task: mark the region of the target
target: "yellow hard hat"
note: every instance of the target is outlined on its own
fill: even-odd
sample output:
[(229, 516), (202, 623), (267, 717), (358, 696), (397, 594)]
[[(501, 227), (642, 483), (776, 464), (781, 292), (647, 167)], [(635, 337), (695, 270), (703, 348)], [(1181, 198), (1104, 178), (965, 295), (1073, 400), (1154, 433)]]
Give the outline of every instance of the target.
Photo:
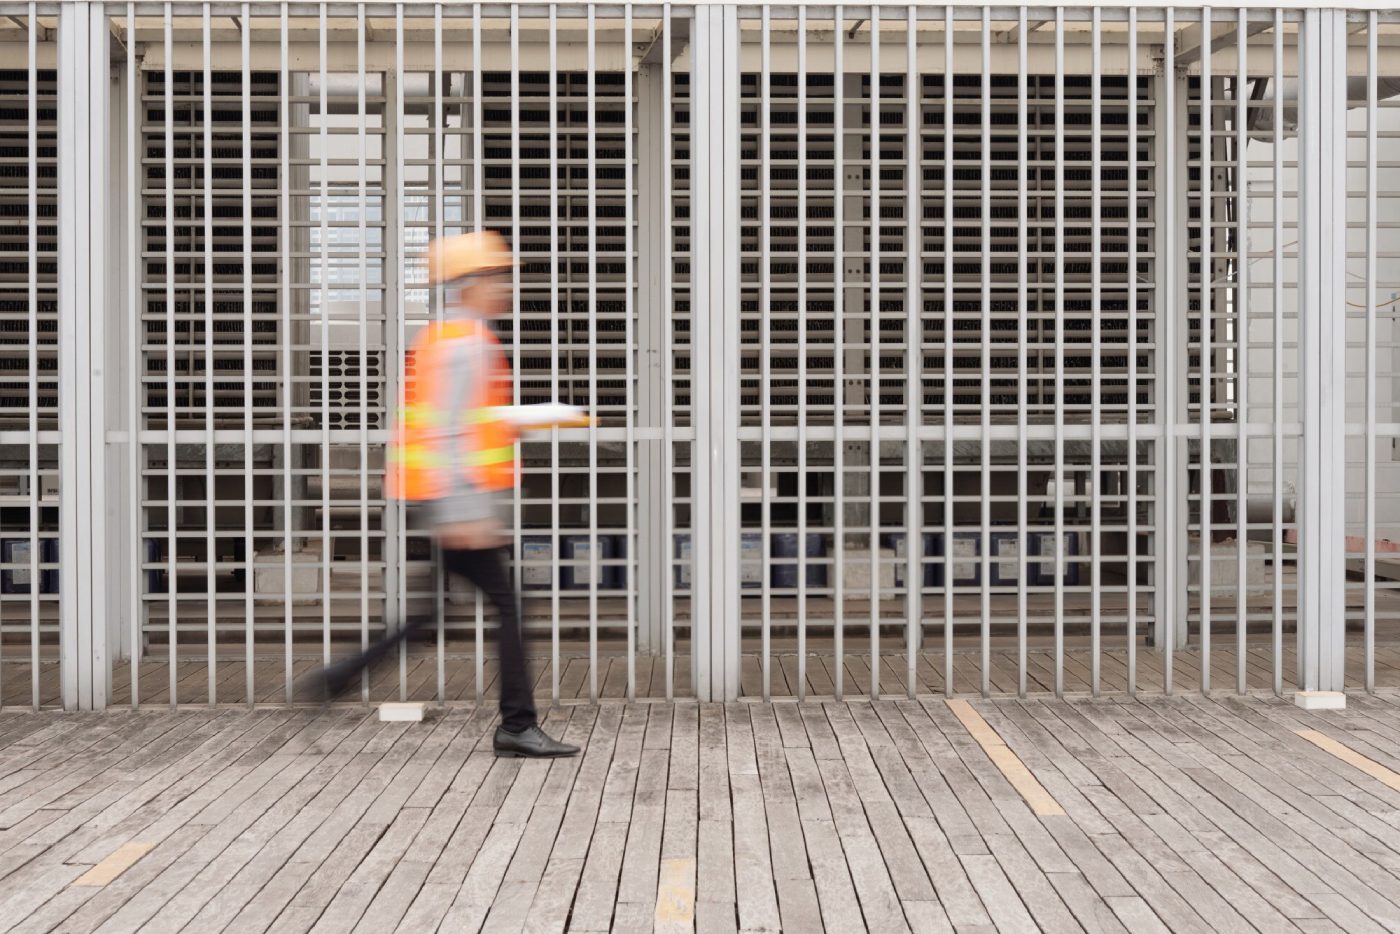
[(493, 230), (484, 230), (437, 239), (429, 244), (427, 255), (430, 284), (443, 284), (472, 275), (511, 268), (515, 264), (515, 260), (504, 238)]

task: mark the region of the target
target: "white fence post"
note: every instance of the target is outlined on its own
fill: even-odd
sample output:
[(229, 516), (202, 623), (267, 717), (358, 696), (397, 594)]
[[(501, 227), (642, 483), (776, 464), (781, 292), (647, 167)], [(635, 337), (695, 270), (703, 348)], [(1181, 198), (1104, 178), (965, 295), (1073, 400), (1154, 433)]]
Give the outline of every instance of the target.
[(694, 448), (692, 646), (693, 679), (698, 700), (736, 700), (739, 693), (740, 653), (739, 377), (740, 286), (739, 242), (740, 162), (739, 158), (740, 86), (738, 11), (731, 5), (708, 4), (696, 7), (692, 43), (692, 287)]
[(107, 319), (110, 297), (118, 293), (120, 261), (109, 241), (111, 174), (110, 162), (111, 36), (102, 4), (63, 3), (58, 38), (59, 347), (61, 452), (60, 465), (60, 502), (62, 584), (60, 638), (62, 700), (66, 709), (102, 709), (109, 700), (110, 662), (106, 635), (111, 619), (125, 610), (120, 599), (111, 600), (107, 576), (109, 481), (105, 455), (108, 407), (113, 404), (107, 397)]
[(1300, 173), (1300, 347), (1302, 444), (1300, 470), (1298, 645), (1300, 704), (1314, 692), (1341, 692), (1344, 686), (1345, 638), (1345, 392), (1346, 128), (1346, 16), (1341, 10), (1308, 10), (1304, 15), (1301, 51), (1299, 151)]

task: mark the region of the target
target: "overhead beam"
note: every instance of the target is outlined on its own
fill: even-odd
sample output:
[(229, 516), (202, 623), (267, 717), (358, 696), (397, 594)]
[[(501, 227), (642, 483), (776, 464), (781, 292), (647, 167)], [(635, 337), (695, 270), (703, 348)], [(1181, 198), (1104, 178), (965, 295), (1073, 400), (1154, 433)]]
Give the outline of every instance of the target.
[[(1194, 44), (1179, 53), (1176, 57), (1175, 62), (1177, 68), (1186, 68), (1200, 60), (1205, 45), (1201, 38), (1201, 27), (1197, 24), (1186, 31), (1188, 35), (1194, 34), (1194, 39), (1188, 40)], [(1234, 46), (1238, 41), (1238, 27), (1229, 28), (1212, 38), (1209, 51), (1212, 56), (1222, 50)], [(1248, 22), (1246, 29), (1246, 38), (1250, 38), (1272, 28), (1272, 21), (1262, 21)]]
[[(671, 47), (669, 51), (671, 61), (675, 62), (691, 40), (691, 20), (687, 18), (673, 18), (671, 28)], [(663, 47), (663, 27), (658, 25), (653, 31), (639, 58), (639, 65), (658, 65), (662, 63), (662, 57), (666, 51)]]

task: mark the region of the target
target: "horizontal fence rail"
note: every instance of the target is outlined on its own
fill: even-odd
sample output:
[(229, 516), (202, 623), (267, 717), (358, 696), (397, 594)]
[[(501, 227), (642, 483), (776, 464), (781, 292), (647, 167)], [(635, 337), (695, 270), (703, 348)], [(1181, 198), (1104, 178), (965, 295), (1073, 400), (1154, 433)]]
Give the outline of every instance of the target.
[[(353, 700), (484, 701), (494, 696), (493, 620), (478, 595), (442, 575), (429, 529), (383, 491), (384, 449), (414, 364), (404, 351), (452, 299), (426, 282), (428, 241), (483, 226), (501, 231), (519, 254), (513, 306), (495, 325), (511, 359), (515, 402), (572, 402), (599, 416), (593, 426), (525, 436), (509, 539), (541, 698), (603, 698), (1335, 690), (1400, 686), (1400, 481), (1394, 369), (1400, 120), (1400, 14), (1378, 9), (822, 4), (0, 3), (6, 227), (0, 438), (0, 704), (72, 706), (90, 676), (92, 705), (287, 703), (301, 676), (426, 613), (439, 623), (359, 684)], [(106, 98), (66, 107), (64, 57), (84, 52), (112, 66)], [(94, 575), (76, 578), (59, 554), (91, 513)], [(89, 165), (101, 183), (63, 203), (63, 166)], [(80, 273), (109, 296), (101, 307), (61, 301)], [(100, 456), (87, 454), (71, 399), (88, 399)], [(96, 234), (65, 228), (100, 200)], [(107, 582), (85, 597), (74, 580)]]

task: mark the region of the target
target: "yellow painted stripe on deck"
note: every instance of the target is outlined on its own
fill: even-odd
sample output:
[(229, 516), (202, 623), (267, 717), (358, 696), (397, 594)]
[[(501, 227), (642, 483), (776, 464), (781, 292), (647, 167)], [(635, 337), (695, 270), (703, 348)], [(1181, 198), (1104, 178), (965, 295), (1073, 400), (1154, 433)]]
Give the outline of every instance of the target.
[(1064, 816), (1065, 811), (1003, 740), (1000, 736), (965, 699), (947, 699), (946, 704), (1007, 780), (1023, 798), (1034, 813), (1040, 816)]
[(154, 848), (154, 843), (131, 842), (123, 845), (92, 867), (72, 883), (73, 886), (100, 887), (107, 885), (136, 863), (140, 858)]
[(1004, 742), (999, 735), (971, 705), (968, 701), (961, 699), (949, 699), (945, 702), (951, 710), (977, 742), (984, 747), (993, 746), (1005, 746)]
[(654, 917), (654, 931), (659, 932), (680, 931), (689, 932), (693, 930), (695, 903), (695, 883), (696, 861), (690, 858), (674, 858), (661, 860), (657, 899)]
[(1297, 730), (1296, 734), (1342, 761), (1347, 763), (1395, 790), (1400, 792), (1400, 774), (1376, 761), (1369, 758), (1321, 732), (1313, 730)]

